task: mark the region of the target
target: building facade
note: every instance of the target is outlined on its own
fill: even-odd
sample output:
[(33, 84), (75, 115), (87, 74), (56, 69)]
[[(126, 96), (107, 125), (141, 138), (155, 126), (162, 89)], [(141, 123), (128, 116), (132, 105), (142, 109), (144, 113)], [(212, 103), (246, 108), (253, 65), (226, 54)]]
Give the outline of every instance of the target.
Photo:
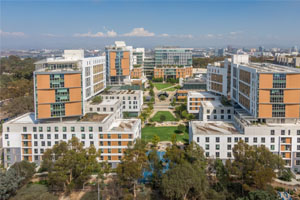
[(155, 48), (155, 66), (173, 65), (182, 66), (191, 66), (192, 64), (192, 50), (194, 49), (189, 48), (185, 48), (167, 47), (164, 47), (160, 48)]
[(175, 66), (165, 66), (161, 67), (155, 67), (154, 70), (154, 78), (162, 78), (165, 80), (172, 78), (175, 79), (192, 77), (193, 75), (192, 70), (192, 66), (181, 67)]
[(105, 56), (85, 58), (83, 50), (65, 50), (63, 56), (64, 57), (52, 58), (48, 58), (35, 63), (36, 67), (34, 74), (34, 93), (35, 115), (37, 119), (43, 119), (56, 118), (80, 116), (85, 112), (84, 109), (83, 102), (91, 98), (105, 89), (106, 85), (105, 70)]
[(130, 73), (133, 67), (133, 50), (132, 46), (126, 46), (125, 42), (121, 41), (116, 41), (114, 46), (108, 46), (105, 48), (106, 56), (106, 67), (107, 83), (110, 85), (121, 85), (125, 82), (124, 81), (129, 79), (130, 81)]

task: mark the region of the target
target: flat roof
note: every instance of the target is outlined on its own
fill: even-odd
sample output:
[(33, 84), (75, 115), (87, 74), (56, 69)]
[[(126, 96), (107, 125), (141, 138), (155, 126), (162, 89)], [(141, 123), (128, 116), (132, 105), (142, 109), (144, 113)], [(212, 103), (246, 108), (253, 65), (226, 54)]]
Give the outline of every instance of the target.
[(300, 69), (286, 66), (273, 64), (269, 63), (250, 63), (248, 64), (240, 64), (240, 66), (244, 66), (255, 69), (260, 73), (300, 73)]
[(214, 107), (212, 108), (221, 107), (233, 107), (228, 105), (228, 106), (222, 104), (221, 101), (217, 100), (213, 100), (215, 101), (201, 101), (202, 108), (203, 107)]
[(101, 95), (106, 95), (121, 94), (137, 94), (141, 91), (139, 90), (120, 90), (116, 88), (112, 88), (109, 90), (101, 93)]
[(99, 105), (104, 106), (109, 106), (114, 105), (118, 103), (118, 101), (121, 101), (117, 99), (103, 99), (101, 103), (92, 103), (92, 100), (88, 101), (88, 105), (97, 105), (101, 106)]
[(84, 115), (80, 120), (80, 121), (85, 122), (100, 122), (104, 121), (109, 114), (105, 114), (93, 113), (88, 113)]
[(191, 124), (193, 135), (205, 135), (224, 134), (229, 135), (236, 134), (240, 134), (240, 133), (231, 122), (217, 121), (211, 121), (207, 122), (201, 121), (191, 121)]
[(131, 131), (135, 126), (135, 124), (140, 120), (138, 119), (118, 119), (114, 121), (111, 125), (109, 129), (109, 131)]
[(208, 98), (212, 98), (210, 97), (218, 98), (218, 96), (211, 94), (213, 93), (202, 91), (189, 91), (188, 94), (189, 97), (193, 97)]

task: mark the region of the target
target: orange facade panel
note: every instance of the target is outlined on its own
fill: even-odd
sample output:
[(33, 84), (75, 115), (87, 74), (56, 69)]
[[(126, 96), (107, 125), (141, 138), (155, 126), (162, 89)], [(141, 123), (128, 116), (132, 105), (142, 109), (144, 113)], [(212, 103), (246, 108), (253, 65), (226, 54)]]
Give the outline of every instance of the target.
[(287, 74), (286, 77), (286, 88), (296, 88), (300, 89), (300, 74)]
[(260, 74), (259, 77), (259, 88), (272, 88), (273, 86), (273, 74)]
[(38, 105), (38, 117), (36, 118), (40, 119), (45, 118), (50, 118), (51, 116), (51, 111), (50, 104), (47, 104), (43, 105)]
[(81, 93), (81, 88), (70, 88), (69, 91), (70, 101), (81, 101), (82, 98)]
[(50, 75), (48, 74), (37, 74), (36, 77), (37, 85), (37, 89), (49, 89), (50, 87)]
[(38, 104), (49, 103), (55, 103), (55, 90), (38, 90), (37, 93), (37, 98)]
[(286, 138), (286, 142), (284, 143), (291, 144), (291, 138)]
[(286, 105), (285, 110), (286, 118), (299, 118), (300, 116), (300, 105)]
[(77, 87), (81, 87), (81, 74), (66, 74), (64, 75), (65, 87), (68, 88)]
[(124, 51), (123, 54), (123, 58), (125, 58), (129, 59), (130, 57), (130, 52), (128, 51)]
[(272, 106), (271, 104), (263, 105), (265, 104), (260, 104), (259, 107), (259, 115), (258, 113), (259, 118), (271, 118), (272, 116)]
[(259, 90), (259, 103), (270, 103), (270, 90)]
[(82, 103), (80, 102), (77, 102), (73, 103), (65, 103), (65, 116), (74, 116), (81, 115), (82, 113)]
[(299, 103), (300, 105), (300, 89), (298, 90), (284, 90), (284, 103)]
[(291, 153), (287, 152), (285, 154), (285, 158), (291, 158)]

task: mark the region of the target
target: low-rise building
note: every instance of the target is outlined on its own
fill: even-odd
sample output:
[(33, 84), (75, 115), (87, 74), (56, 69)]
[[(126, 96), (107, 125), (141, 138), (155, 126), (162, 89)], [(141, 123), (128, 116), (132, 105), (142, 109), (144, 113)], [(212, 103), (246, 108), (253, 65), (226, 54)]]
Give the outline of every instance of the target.
[(104, 100), (106, 99), (115, 100), (113, 99), (121, 100), (122, 102), (122, 110), (123, 112), (127, 112), (131, 115), (129, 116), (138, 116), (140, 113), (142, 109), (143, 101), (143, 91), (141, 90), (116, 90), (110, 89), (110, 90), (103, 92), (101, 95)]
[(118, 99), (105, 99), (101, 101), (103, 102), (98, 103), (94, 103), (91, 101), (86, 102), (85, 105), (85, 110), (89, 113), (95, 113), (102, 114), (111, 113), (115, 115), (116, 115), (117, 118), (122, 118), (123, 114), (123, 110), (122, 101)]
[(123, 153), (129, 144), (133, 144), (136, 139), (141, 137), (141, 123), (139, 119), (118, 119), (116, 114), (110, 113), (101, 114), (95, 113), (88, 113), (80, 119), (76, 118), (63, 121), (55, 120), (36, 120), (33, 113), (28, 113), (11, 120), (3, 124), (3, 132), (4, 166), (8, 167), (17, 162), (22, 160), (26, 160), (40, 164), (42, 160), (42, 156), (46, 149), (50, 148), (62, 141), (66, 142), (73, 137), (77, 137), (83, 144), (85, 148), (94, 145), (97, 150), (102, 150), (100, 161), (107, 161), (114, 168), (119, 163)]
[(192, 66), (156, 66), (154, 69), (154, 78), (162, 78), (165, 80), (172, 78), (175, 79), (192, 77), (193, 75), (193, 73)]
[(236, 127), (234, 123), (221, 121), (208, 122), (200, 121), (191, 121), (189, 127), (189, 139), (191, 143), (193, 141), (198, 144), (204, 149), (206, 157), (215, 159), (218, 158), (222, 160), (234, 159), (232, 149), (241, 139), (250, 145), (254, 145), (258, 146), (263, 145), (267, 147), (272, 153), (281, 155), (285, 163), (286, 167), (290, 168), (294, 171), (300, 173), (300, 125), (296, 123), (292, 124), (264, 124), (248, 125), (242, 134)]

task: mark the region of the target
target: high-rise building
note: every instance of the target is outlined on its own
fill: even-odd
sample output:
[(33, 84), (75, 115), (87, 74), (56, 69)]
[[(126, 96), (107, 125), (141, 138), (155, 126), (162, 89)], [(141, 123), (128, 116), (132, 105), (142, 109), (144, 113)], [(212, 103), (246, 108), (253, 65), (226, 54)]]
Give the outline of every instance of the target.
[(180, 66), (191, 66), (192, 64), (192, 48), (185, 48), (167, 47), (164, 47), (160, 48), (155, 48), (155, 66), (173, 65)]
[(105, 77), (105, 56), (84, 58), (84, 50), (65, 50), (62, 57), (48, 58), (35, 63), (36, 67), (34, 74), (34, 93), (35, 115), (36, 119), (43, 119), (56, 118), (80, 116), (84, 114), (84, 109), (83, 102), (89, 99), (104, 90), (106, 86)]
[(130, 73), (133, 67), (133, 50), (132, 46), (126, 46), (125, 42), (121, 41), (116, 41), (114, 46), (108, 46), (105, 48), (106, 54), (106, 67), (107, 83), (110, 85), (121, 85), (123, 84), (125, 80), (130, 80)]
[(135, 48), (137, 49), (133, 49), (133, 65), (141, 65), (141, 67), (144, 63), (145, 53), (145, 49), (143, 48)]

